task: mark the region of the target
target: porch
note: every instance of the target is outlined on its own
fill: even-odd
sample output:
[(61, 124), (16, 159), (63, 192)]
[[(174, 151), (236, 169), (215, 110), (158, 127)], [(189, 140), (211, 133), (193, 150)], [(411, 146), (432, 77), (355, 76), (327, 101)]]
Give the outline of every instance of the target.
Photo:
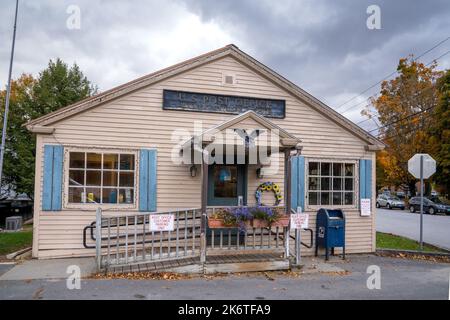
[[(268, 227), (254, 228), (250, 226), (243, 230), (235, 228), (211, 229), (207, 227), (203, 233), (204, 241), (202, 241), (202, 217), (200, 209), (192, 209), (157, 213), (173, 217), (174, 227), (173, 231), (150, 231), (150, 213), (131, 214), (118, 216), (113, 214), (104, 214), (98, 208), (96, 221), (85, 228), (84, 237), (85, 246), (89, 247), (87, 238), (90, 237), (95, 243), (96, 252), (97, 270), (111, 273), (120, 273), (144, 271), (168, 271), (184, 273), (221, 273), (255, 271), (284, 270), (289, 269), (292, 264), (298, 264), (300, 260), (300, 246), (312, 247), (312, 230), (306, 230), (311, 238), (302, 243), (300, 237), (300, 232), (289, 233), (289, 227)], [(211, 216), (217, 208), (207, 208), (207, 216)]]

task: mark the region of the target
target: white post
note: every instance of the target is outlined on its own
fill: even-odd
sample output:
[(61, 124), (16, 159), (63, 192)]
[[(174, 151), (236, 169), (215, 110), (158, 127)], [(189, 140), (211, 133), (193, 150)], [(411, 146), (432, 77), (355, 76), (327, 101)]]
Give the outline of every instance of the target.
[(420, 249), (422, 252), (423, 248), (423, 201), (424, 186), (423, 185), (424, 181), (423, 176), (423, 155), (421, 155), (420, 158), (420, 200), (421, 198), (420, 207)]
[(17, 24), (17, 19), (19, 2), (20, 1), (16, 0), (15, 16), (14, 21), (13, 36), (11, 54), (10, 58), (9, 71), (8, 76), (7, 91), (5, 99), (5, 108), (3, 122), (2, 134), (0, 150), (0, 187), (1, 185), (3, 171), (3, 167), (5, 147), (6, 142), (7, 128), (9, 108), (10, 101), (11, 87), (11, 80), (13, 64), (15, 45), (16, 34)]
[(100, 206), (96, 211), (96, 232), (95, 230), (96, 238), (96, 256), (97, 270), (100, 271), (101, 269), (101, 257), (102, 247), (101, 249), (102, 241), (101, 242), (102, 233), (101, 229), (102, 223), (102, 212)]
[[(301, 261), (301, 229), (299, 229), (297, 228), (295, 232), (296, 232), (295, 238), (296, 240), (295, 244), (296, 256), (295, 261), (296, 265), (299, 265)], [(300, 213), (302, 212), (302, 208), (301, 207), (297, 207), (296, 213)]]

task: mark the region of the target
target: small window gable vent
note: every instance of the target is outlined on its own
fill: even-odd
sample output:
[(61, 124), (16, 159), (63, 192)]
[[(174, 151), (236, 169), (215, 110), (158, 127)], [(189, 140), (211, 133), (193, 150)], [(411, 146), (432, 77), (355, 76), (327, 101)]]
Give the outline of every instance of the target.
[(223, 74), (223, 84), (226, 85), (234, 85), (235, 83), (235, 75), (233, 74)]

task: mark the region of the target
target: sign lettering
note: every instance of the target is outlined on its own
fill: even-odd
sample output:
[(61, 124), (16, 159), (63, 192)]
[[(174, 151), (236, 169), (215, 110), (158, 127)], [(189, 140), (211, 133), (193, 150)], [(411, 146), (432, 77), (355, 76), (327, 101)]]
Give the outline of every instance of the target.
[(167, 90), (163, 90), (163, 110), (177, 110), (203, 112), (219, 113), (236, 114), (240, 114), (245, 112), (251, 110), (263, 116), (271, 118), (285, 118), (285, 100), (279, 100), (245, 97), (220, 95)]
[(158, 232), (165, 231), (173, 231), (174, 229), (174, 215), (172, 214), (153, 214), (149, 216), (150, 220), (149, 223), (150, 231)]

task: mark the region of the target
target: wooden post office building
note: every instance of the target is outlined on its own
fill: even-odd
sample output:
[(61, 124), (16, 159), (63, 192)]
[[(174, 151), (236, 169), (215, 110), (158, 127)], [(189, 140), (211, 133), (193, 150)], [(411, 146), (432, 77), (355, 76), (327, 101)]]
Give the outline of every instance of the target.
[[(213, 207), (256, 206), (255, 192), (262, 183), (271, 182), (280, 192), (278, 206), (310, 213), (309, 226), (314, 232), (316, 211), (320, 208), (342, 208), (346, 218), (346, 249), (348, 253), (375, 252), (375, 152), (384, 148), (383, 143), (305, 91), (233, 45), (229, 45), (129, 82), (29, 122), (26, 127), (37, 136), (36, 157), (33, 258), (95, 256), (99, 243), (105, 255), (117, 247), (117, 257), (133, 245), (133, 252), (125, 257), (129, 261), (142, 255), (143, 259), (158, 249), (169, 257), (187, 252), (203, 254), (201, 247), (215, 245), (210, 241), (202, 242), (201, 236), (209, 232), (204, 220)], [(248, 161), (247, 150), (269, 131), (277, 131), (277, 139), (272, 139), (265, 145), (278, 147), (269, 157), (277, 163), (276, 170), (269, 170), (266, 163)], [(161, 234), (156, 243), (149, 242), (150, 234), (145, 231), (151, 214), (176, 213), (175, 229), (166, 237)], [(203, 152), (225, 130), (233, 133), (241, 149), (227, 143), (221, 153), (229, 162), (205, 162)], [(278, 231), (268, 232), (263, 240), (255, 237), (247, 243), (237, 243), (238, 248), (256, 247), (268, 239), (267, 249), (278, 243)], [(105, 237), (99, 240), (92, 236), (99, 208), (104, 219), (101, 232), (96, 234)], [(371, 215), (362, 215), (360, 199), (371, 199)], [(173, 158), (195, 158), (196, 152), (200, 154), (200, 163), (186, 163)], [(273, 207), (274, 195), (264, 191), (264, 203)], [(217, 238), (216, 247), (225, 246), (236, 240)], [(304, 246), (301, 255), (312, 255), (315, 249)], [(187, 140), (177, 139), (182, 133), (189, 136)], [(112, 232), (117, 232), (115, 240), (107, 238)], [(231, 157), (226, 157), (229, 150), (235, 151)], [(181, 245), (180, 239), (191, 241)], [(236, 160), (241, 154), (243, 161)], [(186, 146), (192, 149), (186, 153)]]

